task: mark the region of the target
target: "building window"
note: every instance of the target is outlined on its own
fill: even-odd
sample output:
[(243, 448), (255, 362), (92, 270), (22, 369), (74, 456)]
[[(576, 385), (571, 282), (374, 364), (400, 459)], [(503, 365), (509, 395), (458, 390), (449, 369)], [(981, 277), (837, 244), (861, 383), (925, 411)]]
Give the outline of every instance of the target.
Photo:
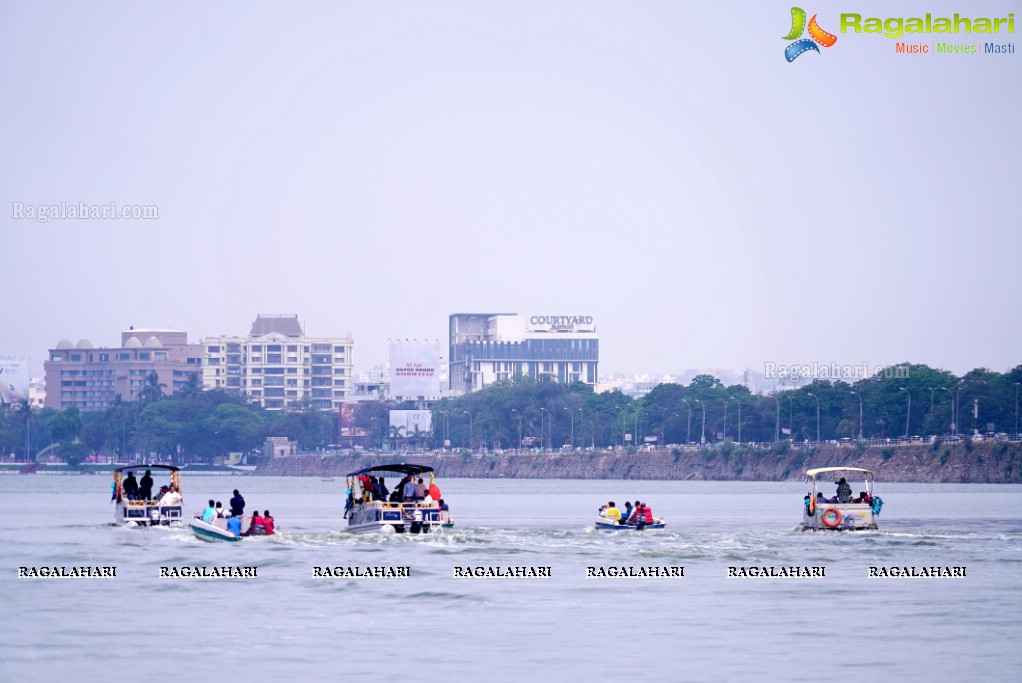
[(167, 360), (167, 356), (166, 352), (162, 352), (158, 351), (153, 353), (156, 361), (165, 361)]
[(216, 345), (212, 345), (207, 347), (207, 353), (214, 354), (216, 354), (220, 352), (220, 346)]
[(51, 357), (51, 362), (61, 362), (63, 359), (61, 355), (59, 354), (52, 354)]
[(149, 352), (139, 352), (138, 357), (139, 361), (150, 361), (151, 359), (151, 353)]
[(130, 353), (124, 352), (117, 354), (117, 360), (120, 361), (129, 361), (130, 359)]

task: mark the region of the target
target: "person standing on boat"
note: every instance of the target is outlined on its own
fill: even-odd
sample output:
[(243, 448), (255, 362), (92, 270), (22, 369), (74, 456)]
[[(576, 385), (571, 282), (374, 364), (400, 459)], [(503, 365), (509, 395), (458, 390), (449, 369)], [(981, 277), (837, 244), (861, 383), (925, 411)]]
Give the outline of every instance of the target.
[(231, 516), (240, 517), (243, 515), (245, 505), (245, 501), (237, 489), (233, 489), (233, 496), (229, 502), (231, 509)]
[(135, 478), (133, 472), (129, 471), (128, 474), (123, 483), (123, 487), (124, 497), (130, 500), (134, 500), (138, 498), (139, 490), (138, 482)]
[(404, 502), (413, 502), (416, 494), (416, 486), (412, 477), (409, 477), (403, 488), (403, 498)]
[(387, 502), (390, 493), (384, 482), (384, 478), (382, 476), (376, 479), (376, 486), (375, 490), (376, 494), (375, 499), (381, 501)]
[(427, 488), (423, 481), (422, 477), (419, 477), (416, 485), (415, 486), (415, 499), (418, 501), (423, 499), (426, 494)]
[(139, 482), (139, 497), (147, 501), (152, 499), (152, 489), (154, 484), (151, 472), (148, 468)]
[(837, 483), (836, 481), (837, 488), (836, 495), (838, 503), (849, 503), (852, 497), (852, 491), (850, 486), (844, 477), (841, 477)]

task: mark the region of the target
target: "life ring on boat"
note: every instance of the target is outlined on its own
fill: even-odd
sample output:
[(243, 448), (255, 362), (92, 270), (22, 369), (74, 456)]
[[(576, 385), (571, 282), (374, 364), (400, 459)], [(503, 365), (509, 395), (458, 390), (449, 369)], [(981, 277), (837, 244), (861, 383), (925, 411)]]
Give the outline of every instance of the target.
[(829, 528), (834, 528), (841, 524), (842, 518), (841, 512), (835, 508), (828, 508), (821, 514), (820, 519), (823, 525)]
[(808, 504), (808, 510), (809, 516), (814, 516), (816, 507), (815, 504), (815, 497), (810, 497)]

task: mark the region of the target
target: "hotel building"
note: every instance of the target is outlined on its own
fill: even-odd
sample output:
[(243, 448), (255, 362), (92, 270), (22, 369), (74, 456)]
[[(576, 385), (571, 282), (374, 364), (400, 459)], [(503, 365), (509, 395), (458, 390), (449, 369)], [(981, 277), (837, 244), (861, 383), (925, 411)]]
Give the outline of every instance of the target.
[(104, 410), (112, 405), (118, 395), (125, 401), (136, 400), (149, 374), (155, 372), (159, 383), (164, 385), (166, 394), (174, 393), (187, 382), (190, 375), (201, 376), (201, 345), (187, 343), (187, 333), (173, 330), (132, 328), (121, 333), (121, 346), (117, 348), (96, 347), (87, 339), (81, 339), (75, 345), (68, 339), (61, 340), (54, 349), (48, 350), (48, 360), (44, 362), (46, 407), (61, 410), (75, 405), (82, 411)]
[(449, 388), (457, 394), (480, 390), (493, 383), (519, 376), (564, 383), (581, 382), (595, 386), (598, 378), (599, 349), (597, 332), (591, 316), (553, 315), (526, 316), (510, 313), (452, 314), (449, 319)]
[(245, 337), (225, 336), (204, 338), (202, 342), (202, 378), (204, 387), (245, 394), (268, 410), (280, 410), (289, 405), (308, 399), (314, 407), (325, 410), (338, 410), (352, 389), (353, 341), (350, 335), (342, 338), (307, 338), (297, 316), (259, 315), (253, 323), (249, 335)]

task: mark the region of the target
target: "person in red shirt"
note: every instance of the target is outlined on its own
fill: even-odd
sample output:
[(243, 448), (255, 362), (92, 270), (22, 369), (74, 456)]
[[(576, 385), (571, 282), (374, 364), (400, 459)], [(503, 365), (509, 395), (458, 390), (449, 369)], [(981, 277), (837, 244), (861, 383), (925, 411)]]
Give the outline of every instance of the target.
[(251, 516), (251, 522), (248, 530), (244, 535), (265, 535), (265, 528), (264, 521), (258, 510), (255, 510)]
[(266, 531), (266, 535), (273, 535), (274, 531), (274, 520), (270, 514), (269, 510), (265, 510), (262, 520), (263, 520), (263, 525)]

